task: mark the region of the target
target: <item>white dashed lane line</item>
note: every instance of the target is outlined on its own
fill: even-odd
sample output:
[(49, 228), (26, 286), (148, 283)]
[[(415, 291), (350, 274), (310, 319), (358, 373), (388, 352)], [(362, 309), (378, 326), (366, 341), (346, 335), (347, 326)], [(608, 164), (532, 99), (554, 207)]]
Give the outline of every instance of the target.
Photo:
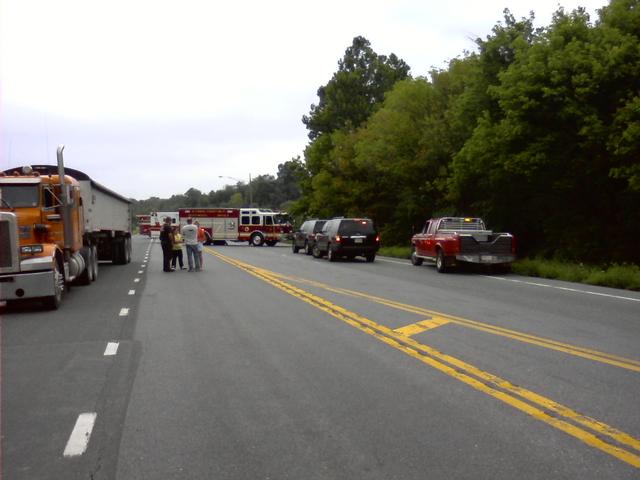
[(118, 342), (109, 342), (106, 347), (104, 352), (104, 356), (112, 356), (117, 354), (117, 352), (119, 344)]
[(135, 290), (129, 290), (128, 295), (135, 295)]
[(138, 283), (140, 280), (140, 278), (134, 278), (134, 283)]
[(66, 457), (73, 457), (81, 455), (86, 451), (92, 431), (97, 415), (98, 414), (94, 412), (80, 414), (76, 422), (68, 441), (63, 454)]
[(120, 311), (119, 315), (120, 317), (127, 316), (128, 316), (129, 312), (129, 308), (122, 308)]

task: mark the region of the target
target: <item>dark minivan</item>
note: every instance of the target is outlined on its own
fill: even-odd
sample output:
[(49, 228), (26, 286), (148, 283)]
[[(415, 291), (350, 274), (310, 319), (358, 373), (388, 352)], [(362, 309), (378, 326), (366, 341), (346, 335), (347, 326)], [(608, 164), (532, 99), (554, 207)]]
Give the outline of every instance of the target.
[(364, 256), (367, 262), (373, 262), (380, 245), (380, 238), (372, 220), (364, 218), (335, 218), (327, 221), (320, 232), (316, 236), (316, 242), (312, 252), (315, 258), (320, 258), (326, 254), (330, 262), (342, 257), (352, 259), (357, 256)]
[(301, 249), (303, 249), (307, 255), (311, 255), (315, 244), (315, 237), (318, 232), (320, 232), (326, 221), (321, 219), (311, 219), (305, 221), (298, 230), (293, 233), (293, 238), (292, 247), (293, 253), (297, 253)]

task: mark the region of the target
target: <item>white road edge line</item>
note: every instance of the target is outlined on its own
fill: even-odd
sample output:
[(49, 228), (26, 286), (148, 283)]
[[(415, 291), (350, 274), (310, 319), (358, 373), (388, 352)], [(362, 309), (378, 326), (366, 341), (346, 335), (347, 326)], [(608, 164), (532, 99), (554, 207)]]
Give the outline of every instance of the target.
[(118, 342), (109, 342), (106, 347), (105, 351), (104, 352), (104, 356), (109, 356), (116, 355), (117, 353), (118, 348), (119, 344)]
[[(603, 293), (583, 290), (566, 287), (555, 286), (536, 282), (532, 282), (486, 275), (479, 275), (479, 276), (496, 280), (501, 280), (516, 283), (520, 283), (539, 287), (556, 289), (560, 290), (592, 295), (612, 298), (637, 302), (640, 302), (640, 298), (635, 298)], [(409, 263), (391, 260), (384, 258), (385, 259), (378, 257), (375, 259), (384, 262), (406, 265)]]
[(573, 292), (592, 295), (612, 298), (631, 301), (640, 302), (640, 298), (627, 297), (623, 296), (603, 293), (584, 290), (577, 289), (573, 288), (556, 286), (535, 282), (531, 282), (501, 277), (497, 277), (485, 275), (482, 275), (483, 277), (492, 279), (512, 282), (547, 288), (551, 288), (560, 290)]
[(407, 260), (407, 262), (403, 262), (399, 261), (391, 260), (384, 258), (380, 258), (378, 255), (376, 258), (376, 261), (380, 261), (389, 263), (393, 263), (403, 265), (407, 265), (409, 264)]
[(120, 311), (119, 316), (128, 316), (129, 312), (129, 308), (122, 308)]
[(65, 448), (63, 455), (66, 457), (72, 457), (82, 455), (86, 450), (97, 415), (94, 411), (87, 413), (83, 413), (79, 415)]

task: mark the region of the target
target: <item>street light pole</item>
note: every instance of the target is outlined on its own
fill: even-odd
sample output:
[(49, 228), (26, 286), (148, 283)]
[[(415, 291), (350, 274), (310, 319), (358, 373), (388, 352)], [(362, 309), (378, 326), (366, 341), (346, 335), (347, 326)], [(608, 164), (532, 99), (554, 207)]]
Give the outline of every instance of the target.
[[(251, 174), (249, 174), (249, 181), (248, 185), (249, 191), (249, 205), (251, 208), (253, 203), (252, 188), (252, 183)], [(239, 179), (234, 177), (228, 176), (219, 175), (218, 178), (228, 178), (236, 181), (240, 183), (243, 183), (243, 181)]]

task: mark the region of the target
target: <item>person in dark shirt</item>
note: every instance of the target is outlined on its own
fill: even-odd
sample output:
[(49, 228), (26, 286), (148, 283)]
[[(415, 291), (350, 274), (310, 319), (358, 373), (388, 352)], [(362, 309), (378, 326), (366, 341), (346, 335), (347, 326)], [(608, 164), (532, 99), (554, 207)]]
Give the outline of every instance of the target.
[(160, 240), (163, 253), (163, 272), (172, 272), (170, 265), (171, 260), (173, 255), (173, 234), (171, 224), (171, 220), (168, 216), (167, 218), (165, 218), (163, 226), (160, 233)]

